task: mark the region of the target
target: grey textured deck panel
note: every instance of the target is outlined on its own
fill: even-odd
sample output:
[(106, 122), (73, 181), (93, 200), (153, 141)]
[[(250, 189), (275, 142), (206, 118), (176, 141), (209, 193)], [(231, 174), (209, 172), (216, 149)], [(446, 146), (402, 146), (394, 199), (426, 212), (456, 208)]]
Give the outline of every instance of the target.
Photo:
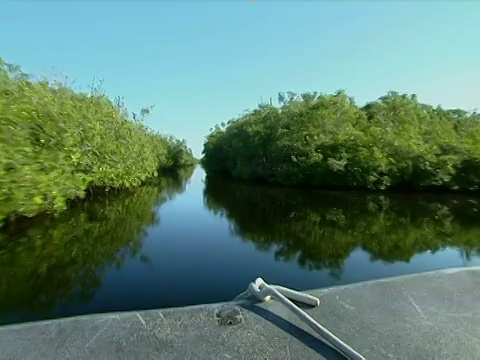
[[(341, 355), (319, 340), (313, 332), (276, 301), (256, 305), (246, 302), (226, 303), (183, 308), (94, 315), (33, 323), (0, 327), (0, 359), (182, 359), (343, 359)], [(375, 281), (308, 292), (321, 297), (320, 306), (307, 312), (369, 359), (480, 359), (480, 268), (454, 269)]]

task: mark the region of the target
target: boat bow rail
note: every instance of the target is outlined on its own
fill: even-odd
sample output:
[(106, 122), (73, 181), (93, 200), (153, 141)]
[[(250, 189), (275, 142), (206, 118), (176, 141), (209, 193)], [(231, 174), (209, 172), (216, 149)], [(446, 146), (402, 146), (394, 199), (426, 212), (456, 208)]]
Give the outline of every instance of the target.
[[(31, 359), (86, 359), (93, 360), (128, 359), (157, 360), (212, 359), (227, 360), (344, 359), (348, 354), (347, 350), (334, 341), (325, 339), (312, 323), (305, 322), (304, 312), (361, 356), (370, 360), (391, 359), (449, 359), (470, 360), (480, 359), (480, 267), (444, 270), (316, 290), (306, 291), (307, 295), (257, 280), (250, 285), (247, 296), (256, 297), (256, 301), (239, 301), (187, 307), (118, 313), (98, 314), (0, 327), (0, 359), (18, 360)], [(291, 301), (300, 302), (295, 308), (290, 306)], [(302, 306), (302, 302), (308, 303), (312, 307)], [(276, 301), (264, 301), (272, 297)]]
[(276, 285), (269, 285), (260, 277), (248, 285), (248, 292), (261, 301), (269, 301), (272, 296), (285, 306), (299, 318), (333, 346), (348, 358), (354, 360), (366, 360), (363, 356), (328, 330), (312, 317), (293, 303), (290, 299), (312, 306), (319, 306), (320, 301), (317, 297), (304, 293), (300, 292), (284, 287)]

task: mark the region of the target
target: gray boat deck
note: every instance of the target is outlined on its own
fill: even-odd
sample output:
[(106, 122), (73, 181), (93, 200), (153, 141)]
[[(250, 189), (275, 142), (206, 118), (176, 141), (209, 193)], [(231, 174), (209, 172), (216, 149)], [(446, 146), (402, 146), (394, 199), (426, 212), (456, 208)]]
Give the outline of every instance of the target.
[[(0, 327), (0, 359), (157, 359), (344, 359), (341, 355), (320, 340), (317, 335), (273, 299), (269, 303), (255, 304), (246, 301), (181, 308), (122, 313), (93, 315), (41, 322)], [(307, 292), (321, 297), (320, 307), (306, 309), (309, 314), (368, 359), (480, 359), (480, 268), (463, 268), (446, 270)]]

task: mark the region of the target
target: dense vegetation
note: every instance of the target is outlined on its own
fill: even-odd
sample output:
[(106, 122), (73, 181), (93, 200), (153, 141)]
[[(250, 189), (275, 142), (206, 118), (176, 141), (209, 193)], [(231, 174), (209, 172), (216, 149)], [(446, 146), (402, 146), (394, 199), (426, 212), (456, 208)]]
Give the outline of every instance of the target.
[(121, 192), (101, 194), (94, 199), (73, 203), (67, 211), (63, 212), (55, 219), (51, 217), (33, 218), (28, 227), (17, 226), (7, 232), (0, 232), (0, 323), (8, 323), (54, 316), (57, 306), (90, 301), (99, 286), (106, 270), (112, 265), (120, 268), (127, 258), (136, 257), (148, 264), (149, 258), (141, 250), (147, 227), (158, 225), (160, 220), (157, 208), (185, 190), (187, 182), (193, 171), (193, 166), (168, 175), (155, 178), (155, 184), (147, 185)]
[(209, 178), (204, 191), (205, 203), (212, 212), (229, 220), (233, 232), (243, 239), (253, 242), (261, 251), (274, 250), (276, 260), (297, 261), (301, 266), (311, 269), (327, 269), (335, 273), (341, 270), (345, 261), (355, 249), (361, 249), (371, 255), (372, 260), (390, 262), (408, 262), (416, 255), (430, 251), (435, 252), (448, 247), (459, 249), (466, 258), (480, 255), (480, 200), (474, 196), (424, 195), (409, 195), (393, 194), (389, 196), (377, 194), (363, 194), (352, 192), (295, 189), (238, 184)]
[(190, 150), (183, 141), (156, 133), (145, 126), (142, 121), (152, 108), (142, 109), (139, 113), (130, 115), (119, 98), (114, 103), (100, 89), (93, 89), (91, 93), (76, 92), (67, 86), (42, 80), (36, 80), (21, 71), (19, 67), (10, 65), (0, 60), (0, 226), (5, 219), (17, 215), (32, 216), (46, 211), (54, 213), (64, 210), (69, 199), (83, 198), (87, 189), (102, 188), (126, 188), (139, 185), (147, 179), (166, 171), (193, 164), (195, 160)]
[(480, 185), (480, 114), (457, 109), (447, 110), (420, 103), (415, 96), (391, 92), (375, 101), (360, 107), (342, 91), (329, 95), (308, 93), (297, 96), (291, 93), (279, 95), (279, 106), (263, 105), (221, 126), (217, 126), (208, 136), (204, 146), (202, 163), (208, 174), (220, 174), (240, 180), (257, 181), (293, 186), (359, 188), (379, 190), (392, 189), (427, 190), (478, 190)]

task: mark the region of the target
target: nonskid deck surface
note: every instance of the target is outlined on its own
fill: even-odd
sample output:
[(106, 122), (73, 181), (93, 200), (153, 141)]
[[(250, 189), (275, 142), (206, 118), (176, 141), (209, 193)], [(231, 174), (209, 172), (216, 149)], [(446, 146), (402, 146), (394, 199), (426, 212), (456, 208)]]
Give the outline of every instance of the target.
[[(181, 308), (85, 316), (33, 323), (0, 327), (0, 359), (143, 359), (246, 359), (343, 359), (342, 355), (320, 340), (317, 335), (278, 302), (272, 300), (266, 303), (254, 304), (246, 301)], [(320, 307), (305, 309), (309, 314), (368, 359), (480, 359), (480, 267), (445, 270), (307, 292), (320, 297)]]

